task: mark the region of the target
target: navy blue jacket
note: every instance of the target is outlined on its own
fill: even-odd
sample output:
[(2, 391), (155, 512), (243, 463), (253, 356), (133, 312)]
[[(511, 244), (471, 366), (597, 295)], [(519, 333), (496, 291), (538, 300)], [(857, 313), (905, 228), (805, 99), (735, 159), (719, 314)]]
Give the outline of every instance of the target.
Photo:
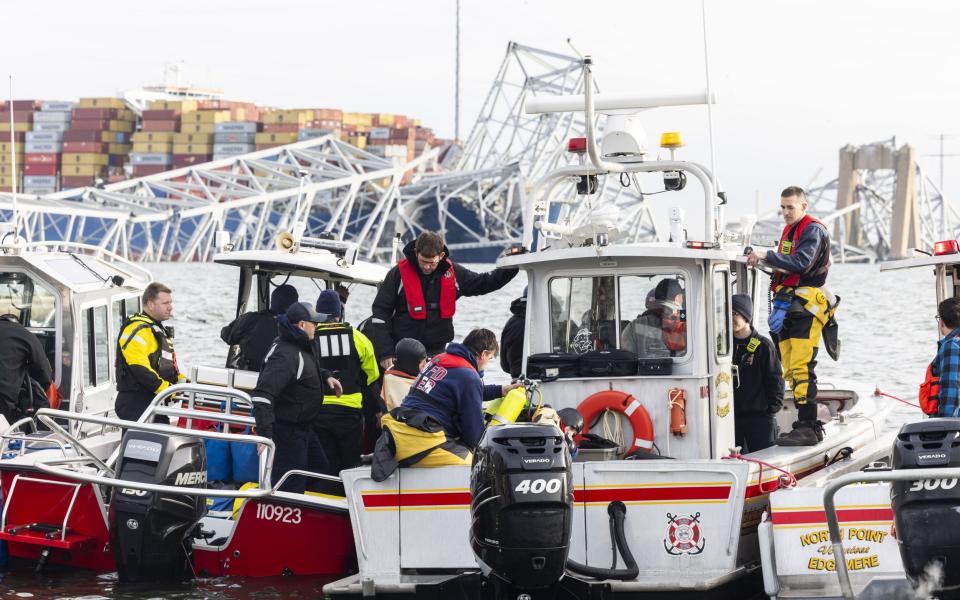
[(417, 378), (411, 387), (411, 391), (402, 402), (402, 406), (422, 411), (432, 416), (440, 423), (448, 437), (457, 438), (471, 448), (478, 444), (484, 432), (485, 425), (482, 409), (482, 401), (495, 399), (502, 395), (502, 385), (484, 385), (473, 353), (460, 343), (449, 343), (445, 352), (434, 357)]

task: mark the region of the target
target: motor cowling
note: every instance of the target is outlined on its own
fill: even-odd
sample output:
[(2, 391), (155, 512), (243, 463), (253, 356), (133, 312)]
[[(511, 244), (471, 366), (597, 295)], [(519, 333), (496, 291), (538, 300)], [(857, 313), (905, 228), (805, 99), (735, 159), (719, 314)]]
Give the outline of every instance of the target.
[(530, 424), (509, 424), (487, 430), (474, 456), (471, 477), (471, 546), (484, 574), (498, 585), (505, 585), (514, 590), (534, 590), (548, 588), (562, 578), (569, 549), (573, 499), (570, 452), (561, 433), (554, 425)]
[[(203, 496), (165, 494), (128, 487), (118, 487), (113, 490), (109, 512), (111, 539), (119, 577), (123, 581), (179, 579), (188, 573), (193, 531), (207, 510)], [(206, 487), (207, 472), (205, 450), (201, 440), (188, 436), (174, 436), (129, 430), (123, 437), (116, 469), (116, 478), (134, 482), (187, 487)]]
[[(937, 587), (936, 579), (942, 577), (939, 588), (952, 591), (952, 597), (960, 597), (960, 538), (957, 533), (960, 529), (960, 486), (957, 479), (924, 479), (919, 471), (916, 481), (894, 481), (891, 487), (891, 500), (900, 552), (906, 574), (915, 586), (922, 582)], [(946, 419), (940, 418), (906, 424), (901, 428), (894, 445), (892, 463), (893, 469), (915, 469), (960, 467), (960, 419)]]

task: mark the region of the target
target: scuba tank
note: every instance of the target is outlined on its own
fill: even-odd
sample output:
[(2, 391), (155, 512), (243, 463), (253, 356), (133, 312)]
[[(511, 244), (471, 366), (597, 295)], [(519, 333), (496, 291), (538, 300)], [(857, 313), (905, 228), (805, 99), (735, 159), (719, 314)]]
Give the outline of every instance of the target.
[(488, 426), (492, 427), (516, 422), (524, 410), (529, 405), (526, 391), (524, 387), (520, 387), (514, 389), (507, 393), (504, 397), (491, 401), (484, 411), (488, 422)]

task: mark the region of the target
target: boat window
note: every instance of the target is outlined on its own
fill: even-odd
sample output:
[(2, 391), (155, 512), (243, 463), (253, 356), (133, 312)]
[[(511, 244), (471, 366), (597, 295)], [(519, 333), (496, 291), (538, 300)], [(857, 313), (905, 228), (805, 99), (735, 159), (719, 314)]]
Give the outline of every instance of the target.
[(729, 280), (729, 272), (724, 269), (714, 270), (713, 278), (714, 310), (714, 321), (716, 340), (716, 351), (718, 356), (727, 356), (730, 351), (729, 329), (728, 324), (730, 317), (730, 311), (728, 302), (730, 285)]
[(680, 274), (651, 274), (647, 275), (580, 277), (556, 277), (549, 283), (551, 316), (551, 349), (555, 352), (571, 352), (580, 354), (593, 350), (620, 348), (634, 352), (641, 358), (681, 356), (686, 353), (685, 277)]
[(686, 284), (683, 274), (651, 274), (619, 277), (619, 294), (623, 324), (620, 340), (620, 348), (636, 353), (640, 358), (661, 358), (682, 356), (686, 354), (687, 345), (686, 322)]
[(118, 273), (92, 256), (79, 256), (75, 258), (71, 257), (66, 258), (49, 258), (45, 261), (50, 268), (63, 277), (66, 282), (73, 285), (102, 283), (108, 278)]
[(97, 306), (84, 309), (82, 321), (82, 338), (84, 345), (83, 355), (84, 387), (98, 386), (109, 381), (109, 335), (107, 329), (107, 306)]
[(116, 300), (112, 303), (112, 317), (114, 325), (114, 330), (118, 335), (123, 321), (127, 317), (135, 314), (139, 312), (139, 305), (140, 299), (137, 297), (132, 297), (128, 298)]
[(0, 315), (13, 315), (22, 324), (31, 328), (55, 328), (56, 302), (53, 292), (25, 273), (19, 272), (5, 272), (0, 274)]

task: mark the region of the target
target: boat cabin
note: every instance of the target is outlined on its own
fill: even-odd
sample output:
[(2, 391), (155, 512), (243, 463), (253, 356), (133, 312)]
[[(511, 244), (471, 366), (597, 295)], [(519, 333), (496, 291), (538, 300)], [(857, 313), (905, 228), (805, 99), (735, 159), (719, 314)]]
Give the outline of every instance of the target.
[(40, 339), (51, 365), (56, 389), (56, 399), (51, 398), (51, 404), (65, 410), (80, 412), (105, 412), (113, 409), (116, 385), (114, 367), (116, 344), (120, 326), (125, 318), (139, 311), (142, 292), (152, 279), (149, 271), (117, 255), (93, 246), (61, 242), (11, 243), (0, 244), (0, 315), (10, 315)]

